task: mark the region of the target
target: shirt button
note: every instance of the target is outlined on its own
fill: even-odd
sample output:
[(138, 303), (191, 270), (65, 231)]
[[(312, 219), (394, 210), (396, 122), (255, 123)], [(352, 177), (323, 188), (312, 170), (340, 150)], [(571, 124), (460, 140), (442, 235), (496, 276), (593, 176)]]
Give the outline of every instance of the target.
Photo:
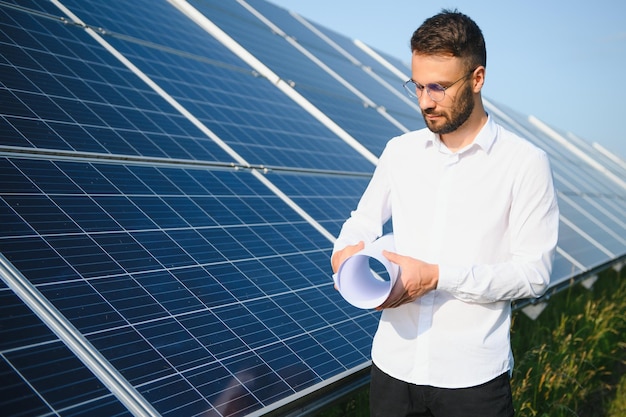
[(448, 158), (447, 165), (452, 165), (456, 164), (459, 160), (459, 158), (458, 154), (453, 154)]

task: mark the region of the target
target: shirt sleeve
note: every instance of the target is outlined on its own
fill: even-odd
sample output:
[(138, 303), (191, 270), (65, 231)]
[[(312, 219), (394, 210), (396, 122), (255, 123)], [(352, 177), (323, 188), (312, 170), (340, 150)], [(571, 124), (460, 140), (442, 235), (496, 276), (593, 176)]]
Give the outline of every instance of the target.
[(486, 303), (504, 300), (539, 297), (547, 290), (558, 238), (559, 212), (551, 171), (547, 156), (542, 150), (538, 157), (526, 164), (514, 184), (512, 190), (513, 196), (509, 216), (509, 223), (511, 255), (510, 261), (496, 264), (479, 264), (467, 266), (461, 266), (445, 264), (439, 265), (439, 280), (437, 290), (446, 291), (459, 299), (470, 302)]
[(390, 193), (389, 180), (387, 168), (388, 160), (387, 153), (383, 151), (373, 175), (357, 206), (356, 210), (352, 211), (350, 217), (346, 220), (334, 245), (333, 250), (333, 254), (337, 251), (342, 249), (346, 246), (356, 244), (361, 241), (367, 243), (371, 243), (382, 235), (383, 226), (391, 216)]

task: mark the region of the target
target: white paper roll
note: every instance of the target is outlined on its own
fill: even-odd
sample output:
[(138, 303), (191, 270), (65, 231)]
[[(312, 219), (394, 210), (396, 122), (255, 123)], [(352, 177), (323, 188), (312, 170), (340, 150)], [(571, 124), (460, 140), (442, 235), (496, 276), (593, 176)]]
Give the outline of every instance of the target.
[[(383, 250), (395, 252), (395, 247), (393, 234), (388, 234), (365, 246), (364, 249), (358, 252), (343, 262), (337, 273), (333, 275), (333, 280), (344, 299), (354, 306), (363, 309), (371, 309), (379, 306), (387, 299), (399, 275), (399, 266), (390, 262), (382, 254)], [(370, 269), (370, 258), (374, 258), (385, 267), (390, 280), (386, 282)]]

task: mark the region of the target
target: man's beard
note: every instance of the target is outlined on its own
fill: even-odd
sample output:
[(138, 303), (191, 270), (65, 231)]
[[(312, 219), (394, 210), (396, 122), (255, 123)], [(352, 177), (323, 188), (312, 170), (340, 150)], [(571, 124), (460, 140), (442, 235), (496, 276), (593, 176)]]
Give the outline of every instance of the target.
[(442, 125), (438, 126), (433, 125), (426, 117), (427, 114), (435, 113), (432, 108), (427, 109), (422, 111), (426, 125), (433, 133), (442, 134), (448, 134), (453, 132), (466, 122), (470, 116), (474, 108), (473, 94), (471, 89), (468, 85), (457, 98), (454, 107), (450, 110), (451, 114), (440, 114), (446, 118), (446, 120)]

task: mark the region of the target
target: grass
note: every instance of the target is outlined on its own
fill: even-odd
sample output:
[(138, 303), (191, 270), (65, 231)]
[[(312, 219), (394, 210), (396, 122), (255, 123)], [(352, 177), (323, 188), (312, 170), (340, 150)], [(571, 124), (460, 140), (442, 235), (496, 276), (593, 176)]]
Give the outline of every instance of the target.
[(615, 397), (610, 403), (608, 407), (606, 417), (621, 417), (626, 416), (626, 372), (622, 377), (620, 381), (616, 386)]
[(614, 271), (606, 271), (590, 292), (579, 285), (573, 286), (550, 301), (545, 311), (534, 322), (518, 312), (514, 317), (512, 340), (514, 353), (517, 361), (512, 380), (513, 393), (518, 416), (541, 417), (590, 416), (605, 416), (605, 410), (615, 396), (615, 386), (622, 371), (626, 353), (626, 282)]
[[(611, 269), (603, 272), (591, 290), (575, 285), (551, 298), (546, 308), (536, 320), (531, 320), (520, 311), (513, 312), (512, 345), (516, 362), (512, 380), (512, 385), (516, 417), (626, 417), (626, 280), (622, 279), (622, 274)], [(368, 389), (364, 388), (317, 414), (318, 417), (368, 417)]]

